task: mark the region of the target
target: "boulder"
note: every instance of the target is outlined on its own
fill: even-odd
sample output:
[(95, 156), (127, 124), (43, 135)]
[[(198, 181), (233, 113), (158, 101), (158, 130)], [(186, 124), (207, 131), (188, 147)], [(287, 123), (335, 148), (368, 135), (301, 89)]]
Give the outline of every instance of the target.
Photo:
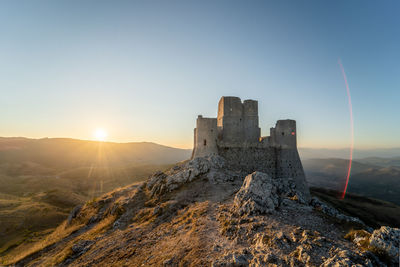
[(270, 213), (276, 209), (285, 200), (292, 200), (302, 204), (306, 203), (302, 193), (296, 187), (295, 181), (291, 178), (277, 178), (273, 179), (266, 173), (256, 171), (246, 176), (246, 177), (241, 188), (236, 195), (234, 201), (234, 212), (236, 212), (240, 215), (247, 215), (260, 213), (261, 214)]
[(261, 213), (270, 213), (277, 207), (279, 203), (279, 199), (276, 188), (271, 178), (268, 174), (260, 172), (254, 172), (251, 174), (247, 175), (242, 186), (236, 195), (234, 201), (234, 208), (236, 212), (240, 215), (247, 215)]

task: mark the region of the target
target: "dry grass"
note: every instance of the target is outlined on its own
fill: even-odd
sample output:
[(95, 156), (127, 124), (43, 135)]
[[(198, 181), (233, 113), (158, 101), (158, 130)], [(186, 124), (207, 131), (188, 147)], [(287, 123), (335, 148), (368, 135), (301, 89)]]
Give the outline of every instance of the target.
[(112, 225), (116, 220), (117, 216), (108, 216), (102, 220), (91, 229), (78, 236), (72, 240), (68, 241), (68, 243), (64, 245), (63, 249), (50, 257), (45, 258), (41, 263), (41, 265), (48, 266), (54, 266), (58, 265), (66, 260), (73, 255), (72, 246), (78, 242), (82, 240), (92, 240), (104, 234), (108, 230), (109, 230)]
[(353, 241), (357, 238), (360, 238), (360, 240), (358, 243), (361, 249), (362, 249), (365, 251), (370, 250), (369, 237), (370, 239), (371, 234), (364, 230), (351, 230), (343, 237), (348, 240)]
[(72, 221), (70, 225), (67, 225), (67, 222), (65, 221), (60, 225), (49, 235), (43, 239), (37, 242), (31, 244), (19, 247), (11, 251), (5, 256), (3, 257), (2, 262), (4, 264), (12, 264), (17, 262), (24, 258), (60, 241), (85, 226), (91, 217), (97, 213), (98, 209), (93, 207), (93, 203), (88, 202), (82, 209), (78, 216)]
[(12, 264), (17, 262), (24, 258), (37, 252), (49, 246), (54, 244), (64, 238), (83, 227), (85, 225), (75, 225), (66, 228), (66, 221), (58, 227), (49, 235), (44, 239), (38, 242), (31, 244), (27, 249), (26, 247), (18, 249), (13, 250), (2, 259), (2, 264)]
[[(102, 220), (92, 228), (80, 235), (64, 244), (63, 245), (63, 249), (50, 257), (48, 257), (40, 264), (46, 266), (54, 266), (64, 261), (72, 255), (72, 245), (81, 240), (92, 240), (97, 237), (105, 233), (110, 228), (117, 218), (117, 216), (108, 216)], [(4, 258), (3, 264), (12, 264), (17, 262), (24, 258), (60, 241), (78, 230), (86, 224), (75, 224), (66, 228), (66, 222), (64, 222), (52, 233), (46, 238), (34, 244), (26, 250), (20, 252), (16, 251), (7, 255), (7, 258)]]

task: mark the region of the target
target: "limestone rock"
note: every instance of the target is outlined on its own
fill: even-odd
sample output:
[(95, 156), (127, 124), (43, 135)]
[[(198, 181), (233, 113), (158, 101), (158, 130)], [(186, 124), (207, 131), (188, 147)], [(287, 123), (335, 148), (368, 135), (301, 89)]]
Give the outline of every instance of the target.
[(295, 181), (290, 178), (280, 178), (272, 179), (268, 174), (261, 172), (254, 172), (246, 177), (241, 188), (235, 196), (234, 203), (235, 211), (240, 215), (247, 215), (259, 213), (270, 213), (278, 207), (284, 200), (294, 200), (302, 204), (306, 203), (302, 193), (296, 187)]
[(170, 192), (178, 188), (182, 185), (186, 183), (190, 182), (201, 175), (208, 173), (213, 170), (220, 169), (224, 166), (225, 162), (223, 158), (219, 156), (215, 155), (210, 155), (205, 157), (198, 157), (191, 160), (187, 162), (184, 166), (177, 168), (172, 168), (169, 173), (158, 172), (153, 175), (149, 179), (147, 183), (147, 187), (150, 191), (152, 196), (158, 196), (166, 192)]
[(379, 251), (383, 251), (391, 258), (395, 265), (399, 265), (400, 237), (400, 229), (396, 228), (392, 228), (387, 226), (383, 226), (379, 229), (375, 230), (372, 234), (370, 238), (370, 247), (377, 249)]
[(248, 215), (256, 213), (270, 213), (279, 205), (279, 201), (276, 188), (272, 181), (271, 177), (265, 173), (259, 172), (254, 172), (246, 176), (245, 180), (241, 188), (236, 195), (234, 201), (234, 206), (237, 212), (241, 215), (246, 214)]

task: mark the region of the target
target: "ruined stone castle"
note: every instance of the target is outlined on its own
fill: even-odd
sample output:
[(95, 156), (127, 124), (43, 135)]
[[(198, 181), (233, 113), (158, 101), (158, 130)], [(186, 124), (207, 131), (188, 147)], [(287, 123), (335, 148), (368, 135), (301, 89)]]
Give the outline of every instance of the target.
[(205, 118), (199, 115), (197, 119), (196, 127), (194, 130), (194, 149), (192, 154), (192, 158), (201, 157), (212, 154), (216, 154), (226, 159), (233, 169), (238, 169), (249, 173), (255, 171), (265, 172), (274, 178), (291, 178), (295, 180), (299, 189), (308, 192), (305, 176), (298, 152), (296, 139), (297, 135), (296, 128), (296, 121), (292, 120), (278, 120), (274, 128), (270, 128), (270, 136), (262, 137), (259, 125), (258, 108), (258, 101), (252, 100), (244, 100), (243, 103), (239, 97), (221, 97), (218, 106), (218, 113), (217, 118)]

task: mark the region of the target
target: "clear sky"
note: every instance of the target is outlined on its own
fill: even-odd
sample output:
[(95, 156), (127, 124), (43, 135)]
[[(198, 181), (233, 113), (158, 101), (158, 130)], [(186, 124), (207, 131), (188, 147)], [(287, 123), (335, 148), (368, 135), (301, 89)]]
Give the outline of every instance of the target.
[(197, 114), (216, 117), (218, 99), (223, 95), (231, 95), (258, 100), (262, 134), (267, 135), (277, 119), (297, 119), (299, 147), (348, 147), (350, 140), (350, 119), (345, 85), (338, 63), (341, 58), (348, 79), (353, 105), (355, 144), (357, 148), (400, 147), (400, 1), (388, 1), (186, 1), (10, 1), (2, 0), (0, 6), (0, 136), (93, 138), (93, 131), (100, 126), (108, 132), (108, 140), (120, 142), (135, 141), (150, 141), (173, 146), (191, 148), (193, 141), (193, 131)]

